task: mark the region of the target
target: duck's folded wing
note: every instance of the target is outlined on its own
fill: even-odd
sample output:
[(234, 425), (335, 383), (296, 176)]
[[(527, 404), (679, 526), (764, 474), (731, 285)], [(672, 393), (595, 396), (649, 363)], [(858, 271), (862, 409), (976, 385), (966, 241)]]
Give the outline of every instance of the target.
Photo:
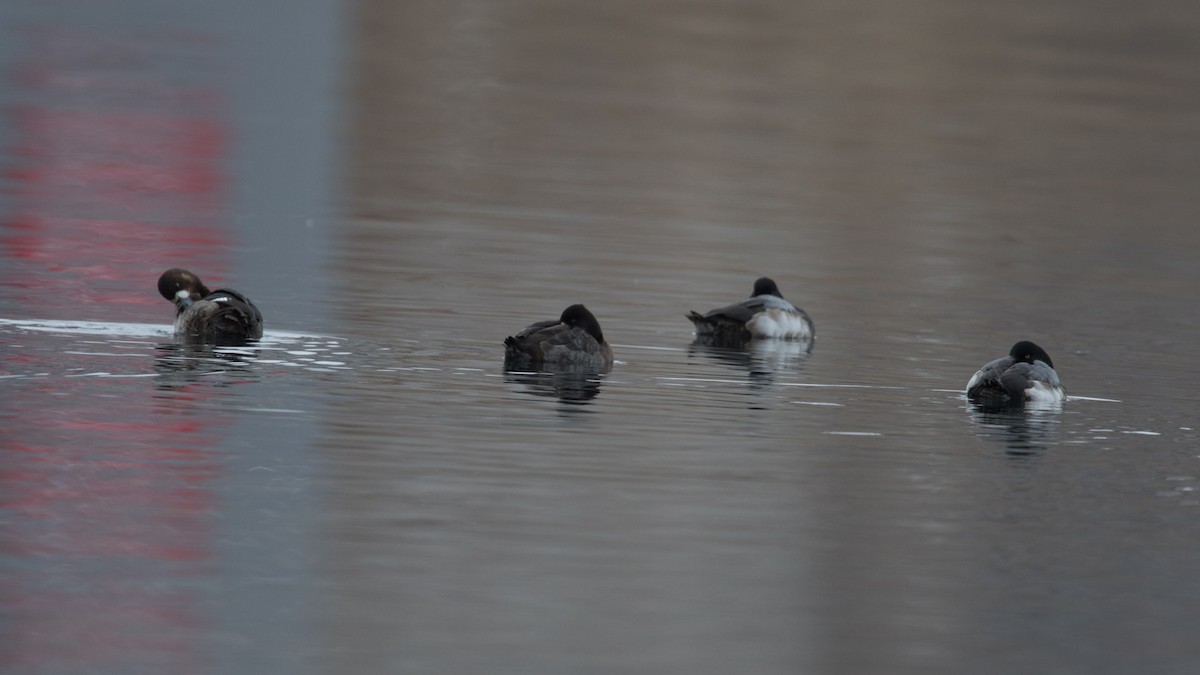
[(247, 314), (259, 320), (262, 318), (259, 310), (247, 296), (237, 291), (229, 289), (217, 289), (204, 298), (204, 299), (225, 305), (242, 307)]
[(1058, 379), (1055, 371), (1043, 362), (1037, 361), (1033, 363), (1017, 363), (1005, 370), (1000, 379), (1004, 388), (1011, 396), (1023, 398), (1027, 390), (1034, 386), (1034, 382), (1041, 382), (1054, 386), (1058, 386)]
[(1060, 387), (1061, 383), (1055, 370), (1047, 364), (1041, 361), (1035, 361), (1032, 363), (1017, 364), (1022, 367), (1024, 375), (1028, 381), (1040, 382), (1051, 387)]
[(977, 371), (968, 382), (967, 389), (968, 396), (974, 394), (979, 388), (996, 387), (1002, 376), (1013, 363), (1012, 357), (1001, 357), (986, 364)]
[(735, 321), (741, 323), (747, 322), (756, 314), (762, 311), (766, 305), (761, 298), (751, 298), (744, 301), (710, 311), (704, 315), (704, 319), (709, 320)]
[(219, 289), (206, 297), (204, 301), (212, 303), (216, 306), (211, 315), (211, 319), (216, 330), (221, 333), (243, 334), (249, 337), (260, 337), (262, 329), (262, 317), (261, 313), (248, 297), (238, 292), (227, 289)]
[(522, 330), (514, 336), (518, 340), (522, 340), (531, 336), (537, 333), (545, 331), (557, 325), (561, 325), (560, 321), (556, 320), (548, 320), (534, 323)]

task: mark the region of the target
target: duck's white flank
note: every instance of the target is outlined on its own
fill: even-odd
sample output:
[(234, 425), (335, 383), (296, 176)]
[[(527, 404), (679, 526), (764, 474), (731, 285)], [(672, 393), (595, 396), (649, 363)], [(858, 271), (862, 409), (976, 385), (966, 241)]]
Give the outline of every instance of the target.
[(983, 376), (983, 369), (976, 371), (969, 381), (966, 386), (966, 391), (970, 391), (974, 387), (982, 380)]
[(754, 315), (746, 324), (746, 328), (755, 339), (807, 339), (812, 336), (810, 326), (799, 313), (782, 309), (768, 309)]
[(1054, 385), (1047, 382), (1039, 381), (1031, 381), (1029, 387), (1025, 389), (1025, 396), (1028, 401), (1036, 403), (1057, 403), (1062, 402), (1065, 398), (1065, 391), (1061, 385)]

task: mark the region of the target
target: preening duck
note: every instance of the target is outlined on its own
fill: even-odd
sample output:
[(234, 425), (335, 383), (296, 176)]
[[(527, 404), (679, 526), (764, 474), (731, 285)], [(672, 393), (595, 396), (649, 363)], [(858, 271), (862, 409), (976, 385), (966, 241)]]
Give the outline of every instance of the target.
[(173, 268), (163, 272), (158, 281), (158, 290), (164, 298), (174, 303), (176, 307), (175, 332), (177, 336), (206, 342), (235, 343), (261, 338), (263, 331), (262, 314), (247, 296), (229, 289), (209, 290), (194, 273), (180, 268)]

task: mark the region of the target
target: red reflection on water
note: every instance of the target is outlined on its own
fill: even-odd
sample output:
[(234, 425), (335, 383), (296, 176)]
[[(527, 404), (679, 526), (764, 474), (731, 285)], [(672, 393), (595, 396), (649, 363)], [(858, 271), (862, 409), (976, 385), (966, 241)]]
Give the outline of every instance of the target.
[[(154, 291), (158, 272), (168, 267), (185, 264), (204, 270), (205, 279), (219, 284), (227, 266), (226, 237), (215, 225), (223, 208), (221, 164), (229, 135), (219, 114), (221, 97), (208, 83), (179, 85), (163, 77), (164, 63), (151, 49), (139, 49), (137, 39), (124, 44), (110, 36), (42, 29), (30, 31), (29, 60), (13, 69), (12, 77), (26, 102), (1, 112), (13, 138), (1, 182), (13, 206), (0, 223), (0, 248), (5, 257), (16, 262), (0, 280), (0, 290), (15, 289), (32, 317), (84, 320), (170, 321), (170, 308)], [(112, 311), (112, 305), (143, 305), (147, 310), (137, 316)], [(179, 64), (191, 71), (193, 54)]]
[[(169, 673), (199, 672), (201, 668), (189, 654), (195, 649), (186, 640), (187, 632), (165, 637), (159, 627), (165, 624), (194, 629), (199, 627), (188, 606), (192, 603), (184, 594), (163, 589), (132, 585), (118, 590), (94, 593), (48, 590), (38, 594), (10, 594), (8, 589), (0, 585), (0, 596), (5, 598), (7, 611), (22, 617), (44, 617), (46, 621), (26, 621), (6, 629), (6, 638), (20, 644), (21, 650), (3, 664), (7, 672), (48, 672), (62, 668), (66, 672), (119, 672), (132, 661), (131, 656), (138, 655), (139, 672), (154, 672), (144, 667), (160, 665), (158, 672)], [(69, 623), (56, 619), (65, 613), (75, 618)], [(77, 579), (82, 586), (88, 583), (86, 579)], [(86, 664), (86, 670), (78, 668), (78, 664)], [(139, 638), (139, 634), (153, 637)]]
[(224, 138), (223, 130), (214, 119), (180, 117), (170, 113), (114, 112), (86, 110), (62, 110), (49, 107), (23, 106), (8, 111), (9, 123), (23, 132), (10, 154), (22, 159), (23, 164), (8, 171), (6, 177), (15, 184), (14, 194), (20, 196), (85, 190), (89, 200), (102, 207), (126, 208), (147, 196), (139, 193), (163, 193), (172, 200), (194, 195), (204, 196), (200, 203), (210, 203), (209, 197), (220, 187), (221, 177), (215, 160), (220, 157)]
[[(0, 380), (0, 509), (0, 556), (11, 571), (0, 585), (5, 620), (0, 623), (0, 669), (15, 672), (148, 669), (178, 674), (203, 668), (200, 639), (206, 623), (203, 602), (188, 580), (212, 567), (215, 501), (210, 484), (221, 469), (213, 454), (223, 422), (215, 412), (161, 406), (153, 378), (77, 377), (64, 361), (94, 372), (153, 371), (152, 355), (64, 355), (29, 349), (38, 339), (29, 336), (20, 347), (0, 342), (0, 374), (46, 370), (49, 377)], [(21, 32), (24, 61), (6, 75), (23, 104), (0, 112), (15, 141), (0, 154), (9, 212), (0, 217), (0, 294), (18, 318), (170, 323), (173, 308), (156, 294), (157, 273), (174, 265), (193, 266), (217, 283), (228, 264), (227, 234), (217, 225), (222, 210), (222, 167), (228, 136), (212, 74), (197, 76), (207, 57), (196, 48), (215, 41), (191, 40), (184, 55), (171, 53), (177, 44), (154, 35), (104, 34), (50, 28)], [(13, 28), (0, 27), (0, 40), (18, 39)], [(188, 394), (198, 403), (206, 391)]]

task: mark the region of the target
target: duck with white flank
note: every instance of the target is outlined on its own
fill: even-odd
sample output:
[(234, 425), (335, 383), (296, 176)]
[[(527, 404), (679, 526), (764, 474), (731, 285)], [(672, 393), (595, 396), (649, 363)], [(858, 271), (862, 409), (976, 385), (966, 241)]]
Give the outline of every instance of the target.
[(812, 341), (815, 336), (814, 324), (805, 311), (796, 307), (783, 298), (775, 282), (771, 278), (763, 277), (755, 281), (751, 297), (738, 303), (712, 310), (702, 315), (693, 311), (686, 316), (694, 325), (697, 338), (722, 343), (735, 343), (761, 339), (774, 339)]
[(1041, 347), (1029, 341), (1019, 341), (1011, 349), (1009, 355), (994, 360), (984, 365), (972, 376), (967, 385), (966, 392), (968, 399), (989, 406), (1021, 407), (1027, 404), (1035, 405), (1058, 404), (1065, 400), (1065, 391), (1054, 368), (1050, 357)]
[(227, 289), (209, 290), (194, 273), (179, 268), (172, 268), (163, 273), (158, 280), (158, 290), (163, 297), (176, 305), (177, 313), (174, 328), (176, 336), (206, 342), (214, 342), (220, 344), (234, 344), (263, 337), (263, 323), (261, 313), (246, 295)]

